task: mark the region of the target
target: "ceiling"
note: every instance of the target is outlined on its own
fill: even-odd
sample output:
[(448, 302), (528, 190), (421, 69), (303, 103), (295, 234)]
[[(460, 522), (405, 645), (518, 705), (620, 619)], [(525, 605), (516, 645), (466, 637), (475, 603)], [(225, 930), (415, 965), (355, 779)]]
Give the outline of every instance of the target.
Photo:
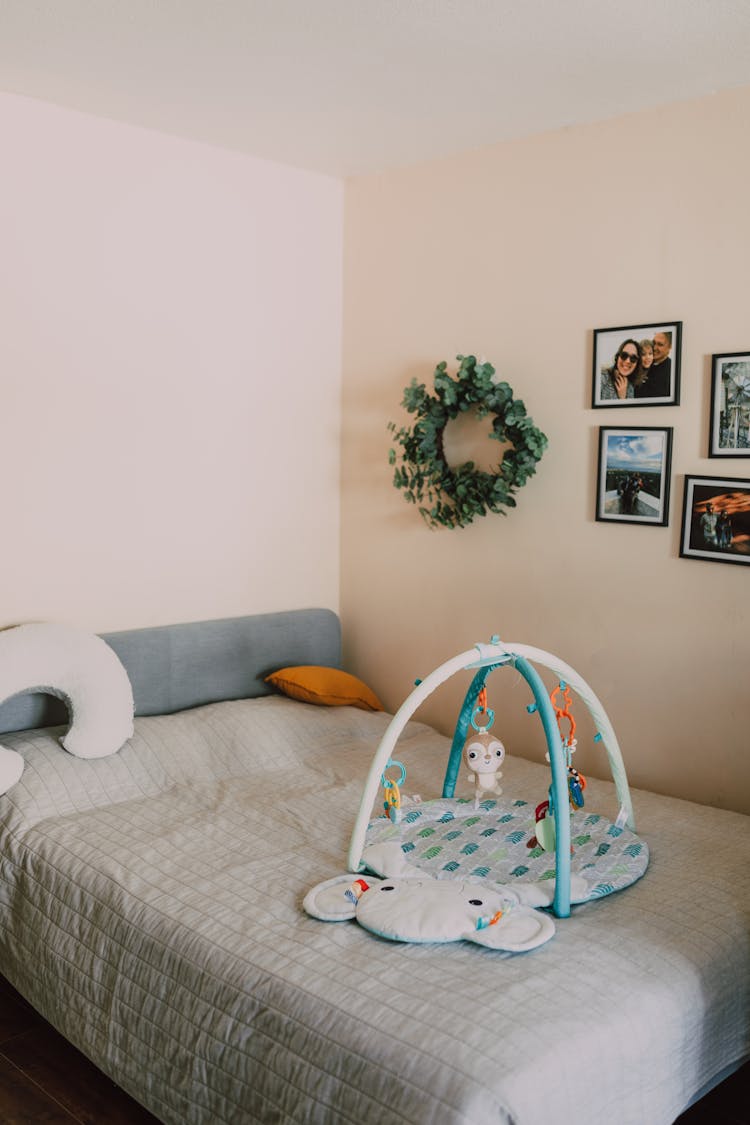
[(750, 83), (750, 0), (0, 0), (0, 90), (337, 176), (365, 174), (448, 155), (518, 137), (682, 101)]

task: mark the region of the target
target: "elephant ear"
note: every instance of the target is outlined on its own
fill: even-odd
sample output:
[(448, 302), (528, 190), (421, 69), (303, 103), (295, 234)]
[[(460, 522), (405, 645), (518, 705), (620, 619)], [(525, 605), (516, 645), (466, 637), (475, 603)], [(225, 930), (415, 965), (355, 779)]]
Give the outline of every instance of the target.
[(465, 934), (465, 939), (492, 949), (516, 953), (534, 949), (551, 939), (555, 932), (555, 924), (549, 916), (531, 908), (522, 906), (514, 906), (496, 922), (485, 927)]
[(380, 884), (382, 880), (369, 875), (365, 878), (349, 873), (336, 876), (315, 886), (308, 892), (303, 901), (303, 908), (310, 916), (322, 921), (346, 921), (355, 918), (358, 896), (367, 888)]

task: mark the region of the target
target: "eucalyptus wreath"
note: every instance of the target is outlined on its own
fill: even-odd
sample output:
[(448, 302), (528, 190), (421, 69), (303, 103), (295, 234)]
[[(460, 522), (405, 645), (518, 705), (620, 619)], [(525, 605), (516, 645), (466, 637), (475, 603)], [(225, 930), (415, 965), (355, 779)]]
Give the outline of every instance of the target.
[[(508, 383), (494, 381), (495, 369), (490, 363), (477, 361), (475, 357), (458, 355), (459, 367), (455, 376), (449, 375), (445, 361), (438, 364), (434, 373), (434, 393), (428, 392), (426, 386), (415, 379), (405, 388), (402, 406), (415, 417), (414, 425), (398, 427), (392, 421), (388, 425), (396, 447), (389, 450), (389, 462), (394, 468), (393, 486), (403, 491), (406, 501), (419, 505), (419, 511), (430, 527), (463, 527), (489, 512), (506, 515), (505, 509), (515, 507), (514, 493), (533, 475), (548, 443), (547, 438), (534, 424), (521, 400), (515, 399)], [(461, 414), (474, 409), (479, 419), (493, 415), (490, 437), (509, 445), (494, 472), (479, 470), (471, 460), (453, 469), (446, 461), (443, 442), (446, 425)]]

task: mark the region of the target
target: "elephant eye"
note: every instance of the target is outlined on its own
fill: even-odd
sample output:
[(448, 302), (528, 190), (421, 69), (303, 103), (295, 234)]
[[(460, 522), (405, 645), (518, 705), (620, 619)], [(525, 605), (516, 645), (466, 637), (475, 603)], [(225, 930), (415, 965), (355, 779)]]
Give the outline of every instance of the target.
[(383, 891), (392, 891), (395, 889), (394, 886), (390, 885), (385, 885), (380, 888), (382, 892)]
[(469, 900), (469, 904), (475, 906), (479, 906), (483, 905), (483, 901), (478, 899), (471, 899), (473, 900)]

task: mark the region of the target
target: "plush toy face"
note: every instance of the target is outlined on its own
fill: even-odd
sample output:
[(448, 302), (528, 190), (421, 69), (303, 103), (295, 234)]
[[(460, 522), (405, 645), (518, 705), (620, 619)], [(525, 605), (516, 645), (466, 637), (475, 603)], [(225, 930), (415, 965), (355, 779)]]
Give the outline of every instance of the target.
[(493, 918), (507, 912), (512, 904), (510, 900), (493, 891), (465, 883), (447, 881), (391, 879), (372, 886), (359, 900), (356, 913), (357, 922), (370, 931), (393, 940), (412, 941), (457, 941), (488, 926)]
[(505, 756), (505, 748), (501, 741), (486, 731), (476, 733), (472, 732), (466, 742), (464, 749), (464, 759), (469, 769), (476, 773), (485, 774), (495, 773), (500, 769)]
[(317, 886), (305, 897), (304, 908), (311, 916), (328, 921), (354, 919), (367, 930), (383, 938), (408, 942), (449, 942), (465, 940), (500, 950), (519, 952), (535, 948), (553, 937), (555, 927), (551, 918), (519, 903), (517, 895), (511, 890), (496, 890), (471, 883), (448, 880), (394, 878), (383, 880), (367, 875), (354, 881), (351, 875), (343, 875)]

